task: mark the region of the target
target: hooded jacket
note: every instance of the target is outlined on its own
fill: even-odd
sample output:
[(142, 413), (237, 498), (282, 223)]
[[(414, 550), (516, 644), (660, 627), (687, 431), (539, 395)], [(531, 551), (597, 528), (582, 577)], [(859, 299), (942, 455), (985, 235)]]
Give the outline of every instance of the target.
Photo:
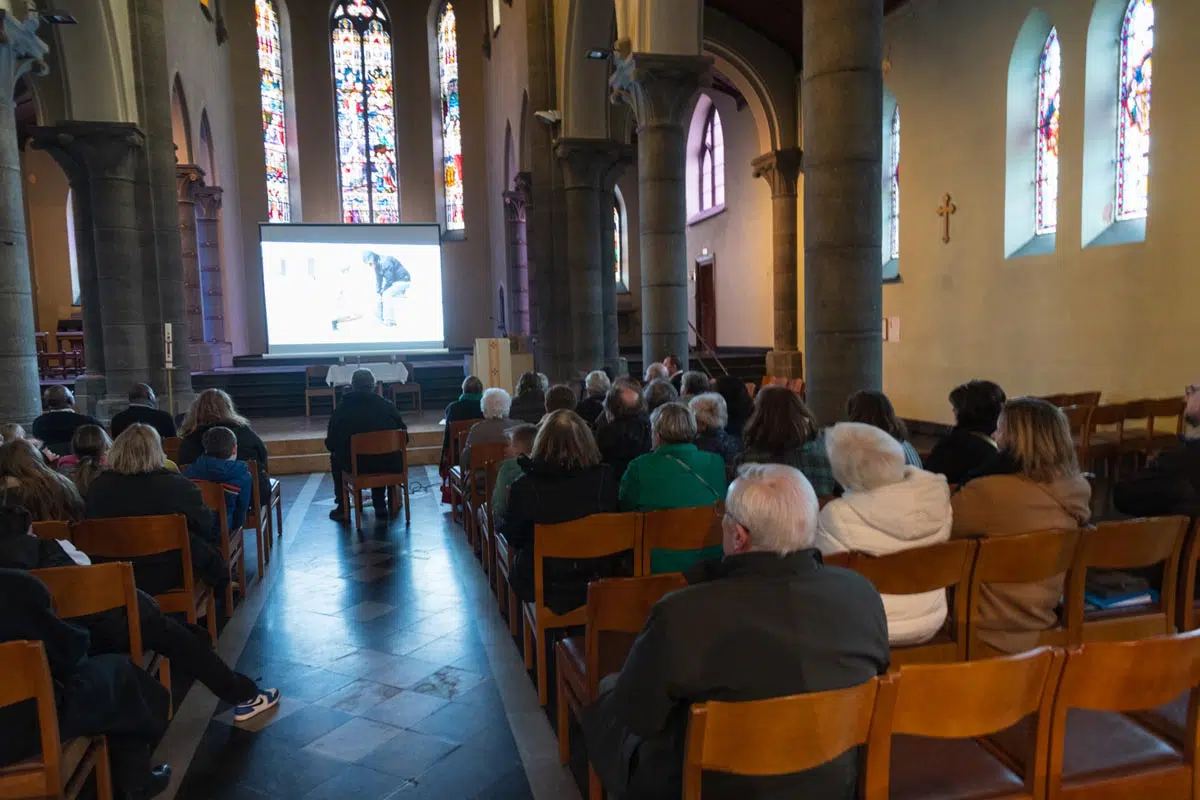
[[(949, 487), (944, 477), (910, 466), (905, 468), (903, 481), (867, 491), (849, 492), (827, 504), (820, 514), (816, 544), (823, 554), (854, 552), (880, 556), (947, 541), (951, 535), (952, 517)], [(947, 602), (945, 589), (910, 595), (883, 595), (890, 644), (899, 646), (918, 644), (929, 640), (940, 630), (947, 616)]]
[(184, 474), (194, 481), (209, 481), (221, 484), (224, 497), (229, 531), (233, 531), (244, 525), (252, 497), (253, 484), (249, 469), (245, 462), (203, 455), (185, 468)]

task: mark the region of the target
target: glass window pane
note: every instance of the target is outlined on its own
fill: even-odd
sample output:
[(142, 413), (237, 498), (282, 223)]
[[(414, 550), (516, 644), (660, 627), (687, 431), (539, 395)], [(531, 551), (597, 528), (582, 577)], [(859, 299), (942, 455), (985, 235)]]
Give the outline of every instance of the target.
[(1154, 29), (1154, 15), (1152, 0), (1133, 0), (1128, 7), (1121, 30), (1120, 49), (1121, 61), (1120, 68), (1116, 218), (1122, 220), (1145, 217), (1148, 212), (1151, 84)]
[(442, 10), (438, 24), (438, 48), (442, 118), (442, 133), (446, 226), (449, 231), (465, 229), (464, 192), (462, 162), (462, 147), (458, 75), (456, 19), (453, 5), (447, 2)]
[(279, 17), (273, 0), (255, 0), (258, 63), (260, 68), (260, 85), (269, 222), (290, 222), (290, 195), (288, 177), (287, 139)]

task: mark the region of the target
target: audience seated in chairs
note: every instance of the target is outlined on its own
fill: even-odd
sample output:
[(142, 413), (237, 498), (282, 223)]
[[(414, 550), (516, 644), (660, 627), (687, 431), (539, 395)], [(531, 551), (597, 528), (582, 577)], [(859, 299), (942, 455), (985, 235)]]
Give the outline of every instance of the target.
[(559, 410), (575, 410), (578, 404), (578, 399), (576, 393), (569, 385), (559, 384), (552, 387), (546, 394), (546, 414)]
[[(609, 467), (601, 463), (600, 455), (587, 423), (571, 410), (560, 410), (547, 416), (537, 433), (530, 458), (518, 458), (524, 474), (512, 484), (506, 513), (498, 521), (498, 527), (515, 553), (510, 583), (518, 598), (526, 603), (534, 598), (534, 547), (535, 525), (569, 522), (592, 514), (615, 511), (617, 506), (617, 484)], [(546, 605), (558, 615), (585, 604), (587, 582), (616, 574), (617, 567), (609, 558), (592, 561), (564, 563), (546, 571)]]
[(31, 429), (32, 435), (58, 456), (69, 453), (72, 438), (76, 429), (83, 425), (95, 425), (103, 427), (100, 421), (88, 415), (78, 413), (74, 407), (74, 396), (70, 389), (61, 385), (52, 385), (47, 388), (43, 394), (44, 413), (35, 419)]
[(483, 385), (479, 378), (469, 375), (462, 383), (462, 393), (458, 399), (448, 405), (445, 411), (445, 429), (443, 438), (441, 462), (444, 467), (449, 468), (450, 436), (451, 422), (483, 418), (481, 403), (483, 391)]
[(597, 421), (595, 437), (603, 462), (611, 467), (615, 481), (620, 481), (630, 463), (638, 457), (650, 451), (653, 445), (651, 426), (643, 394), (634, 382), (627, 379), (618, 379), (605, 397), (605, 411)]
[(910, 466), (922, 468), (922, 461), (916, 449), (909, 440), (907, 426), (897, 418), (892, 403), (883, 392), (868, 390), (862, 390), (851, 395), (847, 402), (847, 421), (871, 425), (888, 433), (900, 443), (903, 450), (905, 463)]
[(207, 389), (200, 394), (193, 403), (179, 431), (181, 437), (179, 463), (187, 465), (195, 461), (203, 454), (203, 435), (209, 428), (220, 425), (234, 431), (237, 441), (238, 459), (244, 461), (255, 460), (258, 465), (261, 497), (270, 497), (270, 481), (267, 449), (263, 441), (252, 429), (249, 421), (238, 413), (230, 396), (224, 391), (217, 389)]
[(1192, 385), (1186, 389), (1185, 420), (1190, 429), (1175, 446), (1161, 451), (1144, 469), (1119, 481), (1114, 488), (1113, 501), (1117, 510), (1125, 514), (1136, 516), (1186, 515), (1193, 519), (1200, 517), (1200, 386)]
[[(948, 541), (951, 531), (950, 491), (945, 478), (906, 464), (906, 455), (899, 441), (877, 426), (858, 423), (839, 423), (826, 432), (826, 444), (834, 477), (844, 490), (842, 497), (831, 501), (821, 510), (816, 542), (822, 553), (860, 552), (874, 557)], [(899, 647), (927, 642), (943, 627), (947, 614), (947, 599), (945, 589), (921, 594), (883, 597), (890, 643)]]
[(719, 455), (701, 450), (696, 446), (697, 425), (695, 417), (689, 408), (681, 403), (668, 403), (655, 410), (651, 416), (654, 450), (634, 460), (629, 466), (620, 482), (619, 500), (622, 511), (648, 511), (711, 505), (723, 499), (727, 485), (725, 463)]
[[(589, 758), (606, 790), (620, 797), (680, 797), (688, 706), (709, 700), (745, 701), (845, 688), (863, 683), (888, 670), (887, 622), (879, 594), (866, 579), (847, 570), (823, 566), (814, 544), (818, 510), (817, 498), (807, 480), (796, 469), (779, 465), (745, 465), (728, 491), (723, 525), (725, 559), (703, 562), (686, 575), (690, 587), (667, 595), (656, 604), (619, 674), (601, 681), (599, 699), (584, 712), (584, 732)], [(704, 797), (855, 798), (859, 756), (853, 749), (819, 768), (786, 777), (737, 777), (714, 773), (704, 775)]]
[(644, 375), (643, 382), (647, 386), (654, 381), (660, 379), (669, 381), (671, 374), (662, 362), (652, 362), (646, 367)]
[(253, 493), (253, 483), (247, 463), (237, 460), (237, 439), (233, 431), (223, 426), (215, 426), (206, 430), (202, 438), (204, 453), (197, 460), (186, 467), (184, 474), (193, 481), (208, 481), (222, 485), (225, 502), (228, 528), (231, 532), (243, 526), (246, 520)]
[[(229, 580), (228, 568), (219, 554), (219, 533), (214, 514), (205, 504), (200, 489), (188, 478), (165, 467), (160, 438), (154, 428), (137, 422), (116, 438), (109, 455), (108, 468), (94, 479), (85, 498), (87, 519), (177, 514), (186, 516), (195, 574), (214, 590), (222, 589)], [(134, 567), (138, 587), (152, 595), (161, 594), (174, 589), (182, 583), (177, 556), (171, 552), (135, 560)]]
[[(1000, 416), (995, 440), (1000, 450), (953, 495), (953, 538), (988, 538), (1051, 530), (1075, 530), (1086, 524), (1090, 517), (1090, 485), (1079, 469), (1068, 423), (1062, 411), (1042, 399), (1019, 398), (1007, 401)], [(1009, 653), (1022, 651), (1035, 644), (1035, 633), (1057, 625), (1056, 609), (1063, 595), (1064, 577), (1060, 576), (1038, 583), (981, 586), (980, 639), (993, 648)]]
[(98, 474), (106, 468), (106, 460), (113, 441), (100, 426), (85, 425), (77, 429), (72, 440), (71, 454), (63, 457), (56, 464), (57, 469), (72, 480), (81, 496), (85, 496), (91, 483)]
[(710, 390), (710, 379), (705, 373), (698, 371), (688, 371), (681, 377), (680, 399), (686, 401), (693, 397), (706, 393)]
[(129, 426), (138, 422), (149, 425), (155, 429), (163, 439), (175, 437), (177, 433), (176, 423), (170, 413), (157, 407), (157, 398), (152, 387), (144, 383), (137, 383), (131, 387), (128, 394), (129, 407), (113, 416), (111, 424), (111, 432), (114, 437), (118, 436)]
[(693, 397), (687, 402), (695, 417), (698, 431), (695, 443), (700, 450), (717, 454), (723, 459), (728, 470), (732, 470), (741, 452), (741, 439), (727, 432), (728, 414), (726, 401), (719, 393), (707, 392)]
[[(408, 430), (401, 415), (394, 405), (375, 392), (376, 380), (371, 369), (361, 368), (352, 373), (351, 391), (345, 394), (338, 406), (330, 416), (325, 444), (329, 450), (335, 495), (335, 506), (328, 516), (332, 519), (346, 521), (348, 510), (344, 508), (343, 472), (351, 471), (351, 439), (357, 434), (391, 430)], [(357, 467), (359, 472), (389, 473), (403, 470), (403, 459), (401, 454), (362, 456)], [(377, 517), (384, 518), (390, 514), (386, 487), (371, 489), (373, 506)], [(468, 396), (468, 385), (474, 378), (468, 378), (464, 385), (464, 397)], [(448, 421), (455, 404), (446, 410)]]
[(742, 463), (770, 463), (783, 464), (801, 470), (820, 498), (834, 495), (836, 487), (818, 422), (799, 395), (784, 386), (764, 386), (754, 398), (754, 410), (744, 429)]
[(578, 403), (575, 410), (589, 425), (595, 426), (597, 420), (603, 414), (606, 395), (613, 384), (606, 373), (600, 370), (595, 370), (587, 374), (584, 385), (585, 395)]
[(996, 454), (996, 445), (992, 438), (996, 430), (998, 420), (1006, 399), (1004, 391), (992, 381), (972, 380), (955, 388), (948, 397), (957, 422), (951, 432), (940, 440), (930, 454), (924, 466), (929, 471), (945, 475), (950, 485), (959, 485), (965, 482), (969, 474), (980, 467)]
[(502, 443), (508, 442), (507, 431), (521, 423), (509, 417), (512, 399), (508, 392), (500, 388), (489, 388), (483, 392), (481, 403), (483, 420), (471, 428), (466, 439), (461, 456), (460, 462), (464, 469), (469, 463), (470, 450), (475, 445)]
[(724, 375), (716, 378), (713, 390), (725, 399), (728, 417), (726, 431), (732, 436), (738, 437), (739, 441), (743, 435), (744, 428), (753, 410), (753, 401), (744, 381), (730, 375)]
[[(90, 638), (86, 629), (59, 619), (53, 610), (50, 592), (42, 582), (22, 570), (0, 569), (0, 643), (25, 640), (42, 642), (55, 685), (60, 739), (65, 742), (80, 736), (107, 736), (115, 797), (143, 800), (154, 797), (166, 789), (172, 773), (168, 765), (152, 766), (151, 755), (167, 728), (170, 698), (167, 690), (131, 661), (128, 655), (89, 656)], [(39, 728), (33, 704), (20, 704), (0, 709), (0, 767), (37, 755), (40, 749)]]
[(72, 521), (82, 518), (84, 503), (77, 489), (70, 479), (62, 475), (45, 463), (41, 454), (28, 440), (18, 439), (0, 446), (0, 504), (24, 506), (37, 521), (57, 520)]
[[(252, 679), (231, 669), (214, 651), (206, 629), (200, 626), (186, 625), (162, 613), (152, 597), (139, 589), (136, 596), (144, 648), (170, 659), (172, 666), (192, 675), (223, 701), (235, 706), (235, 721), (244, 722), (273, 707), (278, 702), (279, 692), (274, 689), (260, 689)], [(78, 551), (70, 542), (41, 539), (34, 535), (29, 514), (25, 509), (0, 507), (0, 569), (28, 570), (91, 565), (89, 557)], [(129, 653), (128, 625), (122, 614), (115, 610), (73, 621), (90, 632), (90, 655)]]
[(648, 412), (651, 413), (659, 407), (670, 402), (675, 402), (679, 400), (679, 392), (667, 379), (655, 379), (647, 384), (644, 391), (645, 400)]
[(546, 412), (546, 391), (548, 387), (544, 387), (540, 375), (535, 372), (525, 372), (519, 378), (509, 415), (514, 419), (531, 424), (538, 424)]
[(502, 518), (507, 510), (510, 490), (513, 483), (524, 474), (520, 464), (520, 457), (530, 457), (539, 426), (523, 423), (510, 428), (506, 433), (508, 444), (505, 460), (498, 466), (496, 480), (491, 502), (492, 519), (498, 520)]

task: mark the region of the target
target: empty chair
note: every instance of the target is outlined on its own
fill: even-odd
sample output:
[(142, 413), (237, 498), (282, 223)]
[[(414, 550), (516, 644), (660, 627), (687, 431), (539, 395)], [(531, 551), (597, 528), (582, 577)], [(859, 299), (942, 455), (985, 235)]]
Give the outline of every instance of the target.
[(1126, 404), (1122, 430), (1121, 455), (1132, 454), (1139, 463), (1153, 454), (1175, 443), (1183, 432), (1185, 401), (1181, 396), (1162, 399), (1137, 401)]
[(311, 402), (313, 398), (330, 398), (334, 409), (337, 407), (337, 388), (328, 385), (327, 378), (329, 366), (308, 366), (305, 371), (305, 398), (306, 416), (311, 416)]
[(413, 397), (416, 410), (419, 414), (423, 414), (423, 405), (422, 390), (420, 384), (415, 382), (415, 367), (411, 364), (405, 364), (409, 378), (407, 382), (401, 383), (390, 383), (386, 385), (390, 389), (393, 404), (398, 405), (399, 396), (404, 395)]
[(1069, 405), (1061, 408), (1066, 417), (1076, 449), (1077, 456), (1081, 469), (1087, 469), (1088, 438), (1091, 430), (1091, 418), (1096, 408), (1092, 405)]

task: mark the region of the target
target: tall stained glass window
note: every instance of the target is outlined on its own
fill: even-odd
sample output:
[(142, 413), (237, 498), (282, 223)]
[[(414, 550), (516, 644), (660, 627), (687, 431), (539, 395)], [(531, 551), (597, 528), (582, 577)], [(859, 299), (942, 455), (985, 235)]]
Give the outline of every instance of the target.
[(1145, 217), (1148, 212), (1149, 178), (1149, 153), (1151, 137), (1150, 117), (1154, 19), (1152, 0), (1132, 0), (1126, 11), (1120, 37), (1120, 70), (1116, 207), (1118, 221)]
[(704, 125), (699, 156), (699, 192), (700, 196), (699, 211), (705, 211), (725, 203), (724, 149), (723, 132), (720, 117), (715, 105), (710, 106), (707, 118)]
[(343, 0), (335, 5), (332, 18), (332, 44), (342, 216), (345, 223), (399, 223), (400, 219), (396, 161), (392, 55), (390, 21), (382, 4), (376, 0)]
[(899, 259), (900, 203), (900, 116), (899, 109), (897, 105), (892, 116), (889, 143), (889, 208), (887, 261)]
[(260, 69), (260, 86), (268, 202), (268, 222), (290, 222), (290, 199), (284, 91), (279, 16), (274, 0), (255, 0), (258, 61)]
[(437, 25), (437, 37), (442, 119), (442, 138), (446, 226), (447, 230), (461, 230), (465, 228), (462, 159), (462, 146), (458, 75), (456, 19), (452, 3), (446, 2), (442, 8)]
[(1036, 128), (1036, 210), (1035, 232), (1038, 236), (1056, 232), (1059, 178), (1060, 107), (1061, 89), (1061, 48), (1056, 30), (1052, 29), (1046, 41), (1040, 58), (1038, 76), (1038, 106)]
[(614, 198), (613, 212), (614, 264), (614, 279), (617, 284), (622, 283), (623, 273), (623, 250), (622, 246), (623, 230), (623, 224), (621, 210), (620, 201)]

